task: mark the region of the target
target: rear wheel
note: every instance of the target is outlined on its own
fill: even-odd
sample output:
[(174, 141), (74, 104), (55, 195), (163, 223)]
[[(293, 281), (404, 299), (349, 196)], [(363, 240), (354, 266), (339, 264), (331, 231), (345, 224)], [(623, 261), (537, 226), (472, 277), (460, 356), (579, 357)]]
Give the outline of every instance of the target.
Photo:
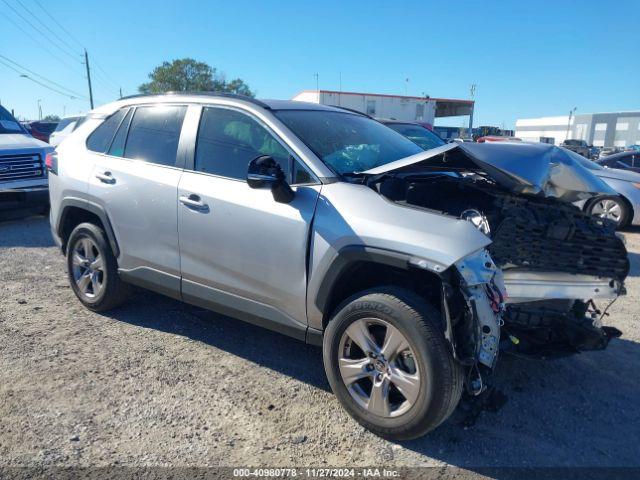
[(622, 198), (610, 196), (597, 199), (590, 204), (588, 208), (588, 213), (594, 216), (616, 222), (617, 228), (621, 228), (625, 226), (629, 217), (629, 213), (627, 205)]
[(345, 301), (338, 309), (325, 331), (323, 351), (325, 369), (332, 389), (347, 411), (361, 424), (378, 435), (395, 439), (409, 439), (418, 437), (437, 427), (452, 413), (461, 396), (463, 381), (462, 369), (452, 358), (442, 333), (439, 313), (421, 298), (409, 291), (394, 287), (387, 287), (362, 292)]
[(90, 223), (82, 223), (75, 228), (70, 235), (67, 247), (67, 267), (70, 284), (78, 299), (89, 309), (100, 312), (109, 310), (121, 305), (127, 298), (129, 289), (127, 284), (121, 281), (117, 271), (117, 262), (111, 250), (103, 230), (99, 227)]

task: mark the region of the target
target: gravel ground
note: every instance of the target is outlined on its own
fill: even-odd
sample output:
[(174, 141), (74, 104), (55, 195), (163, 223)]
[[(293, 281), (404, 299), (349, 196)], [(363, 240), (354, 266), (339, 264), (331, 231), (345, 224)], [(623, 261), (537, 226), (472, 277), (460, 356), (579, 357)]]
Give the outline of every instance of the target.
[(460, 412), (430, 435), (416, 441), (395, 443), (373, 436), (351, 420), (331, 393), (323, 372), (320, 350), (289, 338), (147, 292), (138, 291), (126, 306), (107, 315), (94, 314), (80, 306), (67, 284), (63, 259), (52, 243), (47, 219), (37, 217), (0, 224), (0, 466), (188, 465), (193, 466), (431, 466), (452, 465), (468, 469), (499, 466), (640, 466), (640, 301), (640, 229), (625, 233), (633, 267), (627, 283), (628, 294), (613, 305), (608, 323), (625, 332), (604, 351), (587, 353), (556, 361), (534, 361), (503, 357), (499, 365), (496, 384), (509, 399), (499, 412), (483, 412), (473, 427), (463, 427)]

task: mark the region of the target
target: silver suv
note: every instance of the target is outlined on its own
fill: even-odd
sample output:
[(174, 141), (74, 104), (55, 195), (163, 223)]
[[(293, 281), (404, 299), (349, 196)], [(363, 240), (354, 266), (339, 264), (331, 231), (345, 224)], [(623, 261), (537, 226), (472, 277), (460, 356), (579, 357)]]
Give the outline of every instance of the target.
[[(605, 347), (620, 332), (599, 325), (594, 300), (616, 298), (629, 269), (624, 245), (607, 224), (587, 216), (565, 201), (578, 194), (587, 197), (606, 187), (588, 173), (561, 191), (562, 178), (551, 178), (559, 184), (538, 186), (493, 164), (481, 155), (502, 159), (506, 153), (497, 146), (451, 144), (427, 151), (368, 116), (337, 108), (291, 101), (261, 101), (237, 96), (208, 94), (170, 94), (123, 99), (90, 112), (85, 122), (59, 146), (50, 169), (51, 224), (54, 237), (66, 256), (70, 283), (79, 300), (89, 309), (101, 312), (123, 304), (131, 283), (322, 346), (329, 384), (344, 407), (362, 425), (383, 436), (399, 439), (415, 438), (438, 426), (453, 412), (465, 389), (471, 397), (487, 391), (500, 349), (534, 357)], [(549, 191), (561, 192), (565, 199), (553, 198)]]

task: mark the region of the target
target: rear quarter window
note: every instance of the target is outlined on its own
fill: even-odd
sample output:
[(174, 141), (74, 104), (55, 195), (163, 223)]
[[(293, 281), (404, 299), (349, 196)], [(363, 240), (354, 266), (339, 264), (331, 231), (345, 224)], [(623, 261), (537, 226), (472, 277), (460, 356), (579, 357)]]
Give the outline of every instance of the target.
[(109, 147), (117, 129), (128, 111), (128, 108), (117, 111), (104, 121), (101, 125), (97, 127), (87, 140), (86, 145), (89, 150), (100, 153), (105, 153)]

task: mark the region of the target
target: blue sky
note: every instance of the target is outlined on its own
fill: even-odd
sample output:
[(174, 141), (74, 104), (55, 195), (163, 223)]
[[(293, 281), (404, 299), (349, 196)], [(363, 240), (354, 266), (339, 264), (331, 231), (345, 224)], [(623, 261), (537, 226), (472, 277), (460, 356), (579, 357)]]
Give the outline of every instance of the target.
[[(232, 77), (241, 77), (263, 98), (289, 98), (302, 89), (314, 89), (318, 72), (320, 89), (338, 89), (341, 72), (343, 90), (403, 94), (409, 77), (408, 94), (468, 99), (470, 84), (477, 83), (475, 124), (514, 126), (516, 118), (566, 114), (575, 106), (579, 113), (640, 109), (640, 0), (594, 1), (405, 1), (343, 1), (311, 2), (282, 0), (277, 2), (229, 1), (141, 1), (38, 0), (90, 53), (90, 62), (95, 61), (95, 98), (102, 103), (115, 99), (120, 85), (125, 94), (133, 94), (155, 66), (166, 60), (188, 56), (206, 62)], [(48, 18), (35, 0), (0, 0), (0, 54), (71, 90), (86, 95), (87, 88), (80, 57), (81, 47)], [(43, 113), (66, 114), (87, 110), (88, 101), (66, 98), (23, 78), (0, 62), (0, 103), (24, 117), (37, 117), (37, 99), (41, 99)], [(67, 55), (47, 42), (6, 4), (10, 5), (52, 38), (56, 38), (25, 11), (19, 1), (69, 44)], [(461, 126), (463, 119), (441, 119), (436, 124)]]

